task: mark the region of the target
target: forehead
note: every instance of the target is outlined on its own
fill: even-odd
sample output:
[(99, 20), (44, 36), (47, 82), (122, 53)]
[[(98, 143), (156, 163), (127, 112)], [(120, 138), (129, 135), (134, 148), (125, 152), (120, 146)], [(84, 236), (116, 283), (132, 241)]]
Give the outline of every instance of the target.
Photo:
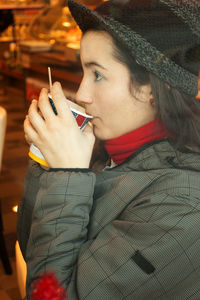
[(111, 37), (107, 32), (101, 31), (88, 31), (82, 36), (80, 48), (81, 57), (87, 60), (90, 59), (90, 61), (93, 57), (97, 58), (98, 56), (99, 60), (101, 57), (104, 58), (112, 56), (114, 45)]

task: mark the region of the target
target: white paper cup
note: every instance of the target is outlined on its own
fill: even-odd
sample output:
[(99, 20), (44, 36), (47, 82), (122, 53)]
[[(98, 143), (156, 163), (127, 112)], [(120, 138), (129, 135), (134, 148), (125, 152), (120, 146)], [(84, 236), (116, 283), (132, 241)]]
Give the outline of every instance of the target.
[[(92, 116), (85, 114), (84, 109), (76, 104), (66, 99), (68, 102), (71, 110), (75, 118), (79, 128), (82, 130), (86, 125), (92, 118)], [(31, 144), (29, 151), (29, 157), (33, 159), (35, 161), (46, 167), (50, 167), (49, 166), (44, 157), (38, 148), (33, 144)], [(56, 108), (53, 102), (50, 93), (49, 96), (49, 100), (51, 104), (53, 110), (56, 115), (57, 113)]]

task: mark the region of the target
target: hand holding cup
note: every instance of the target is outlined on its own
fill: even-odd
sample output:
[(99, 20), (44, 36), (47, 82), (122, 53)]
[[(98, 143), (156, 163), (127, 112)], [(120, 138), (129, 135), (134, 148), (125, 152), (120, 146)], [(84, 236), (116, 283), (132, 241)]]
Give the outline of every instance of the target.
[[(61, 87), (60, 83), (56, 82), (52, 87), (51, 94), (52, 99), (57, 111), (57, 116), (54, 112), (49, 101), (48, 89), (42, 89), (38, 102), (34, 100), (30, 106), (28, 116), (24, 123), (25, 137), (35, 145), (31, 148), (37, 147), (42, 153), (47, 164), (45, 165), (54, 168), (88, 168), (89, 166), (95, 139), (91, 124), (87, 124), (82, 130), (78, 129), (82, 126), (78, 122), (80, 119), (86, 123), (87, 123), (89, 117), (83, 112), (79, 113), (79, 107), (69, 101), (67, 101)], [(77, 123), (76, 121), (75, 116), (77, 118)]]

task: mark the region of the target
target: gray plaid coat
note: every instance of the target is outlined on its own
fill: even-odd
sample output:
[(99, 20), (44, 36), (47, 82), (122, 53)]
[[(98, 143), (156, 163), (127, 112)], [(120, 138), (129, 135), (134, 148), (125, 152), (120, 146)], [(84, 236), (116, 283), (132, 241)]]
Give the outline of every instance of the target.
[(120, 300), (124, 299), (131, 300), (171, 300), (200, 299), (200, 155), (188, 151), (184, 152), (174, 151), (173, 144), (166, 139), (143, 147), (124, 163), (114, 168), (107, 168), (97, 176), (89, 170), (57, 170), (44, 171), (37, 163), (32, 163), (25, 181), (24, 196), (19, 207), (18, 230), (19, 243), (28, 266), (27, 291), (30, 292), (30, 284), (42, 271), (55, 271), (57, 276), (67, 288), (68, 294), (68, 300)]

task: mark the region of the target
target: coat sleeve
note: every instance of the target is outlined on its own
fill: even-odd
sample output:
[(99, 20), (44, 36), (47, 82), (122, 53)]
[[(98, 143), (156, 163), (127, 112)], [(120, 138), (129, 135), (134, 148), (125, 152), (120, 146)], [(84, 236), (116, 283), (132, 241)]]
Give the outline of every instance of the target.
[(133, 203), (127, 207), (117, 220), (115, 220), (105, 226), (94, 239), (90, 241), (80, 253), (76, 272), (74, 272), (73, 277), (68, 288), (68, 300), (83, 299), (89, 300), (98, 299), (105, 300), (109, 299), (126, 300), (138, 299), (145, 300), (158, 300), (175, 299), (179, 300), (188, 299), (194, 294), (194, 299), (199, 299), (199, 294), (195, 297), (195, 292), (199, 293), (200, 258), (200, 254), (198, 245), (200, 236), (200, 221), (198, 209), (198, 198), (184, 195), (172, 195), (164, 193), (159, 193), (152, 197), (143, 195), (138, 201), (136, 205)]
[[(93, 202), (93, 195), (96, 176), (91, 172), (79, 172), (57, 171), (46, 172), (40, 173), (39, 180), (35, 185), (37, 190), (31, 198), (35, 196), (35, 202), (29, 203), (32, 211), (29, 215), (31, 219), (29, 222), (27, 236), (27, 244), (23, 246), (25, 258), (27, 265), (27, 296), (29, 300), (31, 284), (42, 272), (54, 272), (59, 281), (66, 287), (71, 278), (71, 274), (81, 246), (87, 238), (87, 228), (89, 220), (89, 215)], [(30, 200), (30, 195), (26, 195), (27, 189), (24, 196), (24, 204), (21, 205), (20, 215), (28, 215), (24, 210), (28, 207), (28, 200)]]
[(26, 252), (27, 242), (29, 237), (32, 217), (33, 210), (35, 203), (36, 198), (39, 187), (39, 182), (41, 175), (44, 171), (40, 166), (40, 165), (36, 163), (32, 160), (30, 160), (29, 163), (28, 169), (24, 182), (24, 188), (22, 197), (20, 202), (19, 203), (18, 211), (17, 232), (17, 236), (20, 246), (24, 258), (24, 260), (26, 256)]

